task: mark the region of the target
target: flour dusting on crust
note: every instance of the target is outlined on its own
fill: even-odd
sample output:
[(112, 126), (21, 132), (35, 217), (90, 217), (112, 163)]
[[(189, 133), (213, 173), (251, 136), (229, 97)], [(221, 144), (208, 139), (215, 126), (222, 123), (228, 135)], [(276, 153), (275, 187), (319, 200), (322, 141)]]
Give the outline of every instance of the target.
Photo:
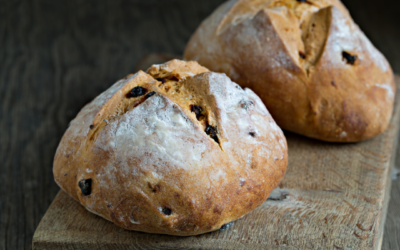
[[(193, 235), (219, 229), (222, 225), (241, 217), (262, 203), (283, 177), (287, 163), (287, 147), (285, 138), (260, 99), (249, 89), (244, 90), (223, 74), (210, 72), (196, 63), (174, 60), (162, 65), (153, 65), (148, 74), (141, 72), (115, 84), (83, 109), (74, 120), (59, 146), (55, 160), (54, 171), (57, 183), (90, 211), (99, 215), (126, 229), (178, 235)], [(131, 101), (129, 92), (138, 86), (147, 92)], [(78, 184), (81, 180), (90, 180), (90, 194), (84, 194)], [(117, 116), (104, 121), (116, 108), (121, 109)], [(196, 104), (196, 115), (192, 108)], [(162, 76), (169, 78), (162, 81)], [(64, 152), (71, 152), (67, 157)], [(126, 107), (120, 105), (125, 102)]]
[[(226, 73), (231, 79), (244, 87), (251, 88), (263, 101), (279, 125), (284, 129), (313, 138), (336, 142), (353, 142), (365, 140), (381, 134), (388, 126), (393, 108), (395, 88), (393, 73), (389, 64), (385, 58), (372, 44), (352, 19), (344, 5), (338, 0), (310, 0), (306, 1), (286, 0), (231, 0), (224, 3), (201, 24), (188, 42), (184, 55), (184, 59), (196, 61), (213, 71)], [(346, 130), (347, 136), (340, 136)]]

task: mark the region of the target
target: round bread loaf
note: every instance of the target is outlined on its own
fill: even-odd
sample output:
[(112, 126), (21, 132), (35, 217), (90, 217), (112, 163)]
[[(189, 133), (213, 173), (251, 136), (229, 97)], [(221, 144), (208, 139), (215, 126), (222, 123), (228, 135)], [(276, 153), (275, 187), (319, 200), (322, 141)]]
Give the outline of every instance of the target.
[(196, 63), (174, 60), (162, 65), (154, 65), (145, 73), (141, 71), (118, 82), (82, 109), (64, 135), (56, 152), (53, 171), (57, 184), (90, 211), (126, 229), (154, 233), (177, 235), (195, 235), (219, 229), (225, 224), (238, 219), (263, 203), (284, 176), (288, 160), (286, 140), (281, 130), (276, 124), (259, 98), (249, 89), (244, 90), (224, 74), (210, 72)]
[(388, 127), (394, 103), (395, 87), (393, 74), (390, 66), (384, 57), (371, 43), (351, 18), (348, 12), (339, 0), (231, 0), (221, 6), (201, 24), (190, 40), (184, 54), (185, 59), (196, 61), (213, 71), (226, 73), (231, 79), (242, 86), (251, 88), (262, 100), (279, 126), (284, 129), (310, 137), (333, 142), (352, 142), (364, 140), (380, 134)]

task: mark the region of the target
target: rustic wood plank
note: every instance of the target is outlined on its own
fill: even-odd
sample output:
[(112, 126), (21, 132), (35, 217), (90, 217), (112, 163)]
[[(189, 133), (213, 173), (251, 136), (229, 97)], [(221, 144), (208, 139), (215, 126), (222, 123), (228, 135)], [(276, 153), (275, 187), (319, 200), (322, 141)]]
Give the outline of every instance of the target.
[[(381, 217), (380, 219), (382, 224), (378, 232), (378, 244), (377, 249), (382, 249), (383, 239), (385, 231), (385, 221), (386, 221), (389, 204), (391, 193), (390, 195), (392, 183), (392, 174), (394, 170), (397, 157), (398, 147), (399, 134), (400, 132), (398, 130), (396, 136), (395, 134), (395, 139), (391, 158), (390, 165), (387, 178), (387, 184), (385, 189), (384, 198)], [(391, 234), (388, 236), (391, 237)], [(390, 248), (388, 249), (392, 249), (394, 248)], [(392, 209), (395, 210), (397, 209)]]
[(322, 142), (286, 132), (289, 150), (289, 163), (287, 172), (278, 189), (274, 190), (274, 195), (282, 200), (268, 200), (262, 205), (243, 218), (235, 222), (231, 229), (192, 237), (180, 237), (142, 233), (124, 230), (101, 218), (88, 212), (64, 192), (60, 191), (36, 230), (33, 240), (34, 249), (79, 249), (100, 247), (104, 249), (166, 249), (170, 248), (193, 249), (325, 249), (381, 249), (384, 224), (388, 204), (392, 170), (395, 161), (400, 115), (400, 78), (396, 78), (399, 83), (394, 113), (389, 129), (381, 136), (361, 143), (337, 144)]
[[(107, 88), (118, 79), (131, 72), (141, 57), (148, 53), (161, 52), (181, 55), (187, 40), (199, 23), (225, 0), (206, 0), (198, 1), (176, 0), (112, 0), (95, 1), (9, 0), (0, 2), (0, 177), (0, 249), (31, 249), (33, 233), (59, 189), (54, 183), (51, 168), (55, 150), (68, 123), (76, 114), (83, 105)], [(388, 1), (384, 3), (362, 0), (343, 0), (356, 21), (379, 49), (387, 56), (395, 71), (400, 73), (400, 33), (398, 29), (400, 22), (399, 1)], [(382, 249), (400, 249), (400, 209), (400, 179), (394, 180)], [(396, 165), (400, 165), (399, 158)]]
[(400, 167), (399, 169), (400, 163), (400, 147), (398, 147), (397, 150), (395, 168), (392, 174), (393, 181), (390, 196), (390, 201), (389, 205), (388, 212), (386, 219), (384, 232), (382, 249), (387, 250), (400, 249), (400, 205)]

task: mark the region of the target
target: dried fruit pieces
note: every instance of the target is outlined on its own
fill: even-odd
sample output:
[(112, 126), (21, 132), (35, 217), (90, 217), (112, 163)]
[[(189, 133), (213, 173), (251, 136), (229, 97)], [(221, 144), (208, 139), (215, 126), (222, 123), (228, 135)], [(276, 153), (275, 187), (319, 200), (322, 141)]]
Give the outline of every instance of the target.
[(134, 88), (129, 92), (128, 97), (139, 97), (145, 95), (147, 91), (146, 89), (140, 86), (138, 86)]
[(86, 196), (90, 195), (91, 193), (91, 189), (92, 179), (87, 179), (79, 181), (78, 185), (81, 190), (83, 195)]

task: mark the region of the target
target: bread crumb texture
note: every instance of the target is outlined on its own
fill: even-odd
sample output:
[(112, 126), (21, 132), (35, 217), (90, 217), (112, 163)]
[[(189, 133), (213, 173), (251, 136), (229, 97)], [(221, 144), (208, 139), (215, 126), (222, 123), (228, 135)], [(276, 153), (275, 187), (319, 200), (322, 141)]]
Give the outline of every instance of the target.
[(251, 88), (263, 101), (280, 127), (310, 137), (333, 142), (353, 142), (368, 139), (380, 134), (388, 127), (393, 108), (395, 88), (394, 77), (390, 66), (382, 54), (377, 50), (354, 22), (344, 5), (338, 0), (232, 0), (226, 2), (201, 24), (190, 40), (185, 50), (184, 59), (197, 61), (214, 72), (225, 72), (231, 79), (244, 87)]
[(177, 235), (194, 235), (220, 229), (224, 225), (241, 217), (263, 203), (284, 176), (288, 160), (286, 139), (260, 99), (249, 89), (243, 89), (224, 74), (211, 72), (197, 63), (174, 60), (161, 65), (153, 65), (146, 73), (141, 71), (118, 82), (83, 108), (71, 124), (62, 139), (56, 153), (53, 170), (55, 179), (59, 186), (90, 211), (126, 229), (154, 233)]

